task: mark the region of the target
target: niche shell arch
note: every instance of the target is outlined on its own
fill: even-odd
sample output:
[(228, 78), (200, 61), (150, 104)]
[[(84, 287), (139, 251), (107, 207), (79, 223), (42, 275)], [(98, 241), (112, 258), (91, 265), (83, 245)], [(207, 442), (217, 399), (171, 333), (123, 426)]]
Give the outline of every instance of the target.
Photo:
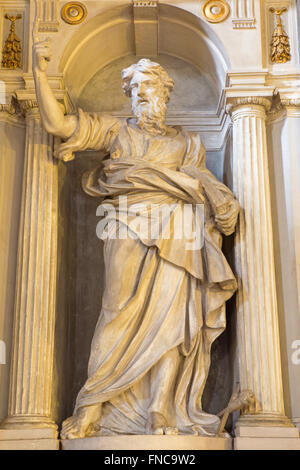
[[(80, 28), (74, 35), (65, 49), (60, 62), (59, 70), (64, 76), (65, 86), (70, 95), (72, 102), (76, 105), (79, 97), (87, 84), (97, 72), (109, 64), (125, 56), (135, 55), (134, 26), (132, 10), (131, 6), (123, 6), (108, 10), (94, 17)], [(217, 36), (205, 22), (196, 16), (180, 8), (166, 5), (159, 5), (158, 50), (159, 55), (169, 55), (188, 63), (197, 68), (212, 84), (216, 89), (219, 96), (225, 83), (226, 73), (229, 68), (229, 60), (223, 45)]]

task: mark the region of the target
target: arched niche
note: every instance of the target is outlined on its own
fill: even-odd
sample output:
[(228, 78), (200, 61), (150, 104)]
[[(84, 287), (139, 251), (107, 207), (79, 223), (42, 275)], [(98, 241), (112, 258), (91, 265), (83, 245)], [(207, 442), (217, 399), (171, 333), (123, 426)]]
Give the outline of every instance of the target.
[[(94, 17), (79, 29), (74, 35), (65, 49), (60, 62), (59, 69), (63, 74), (66, 87), (75, 106), (80, 96), (90, 80), (103, 68), (123, 57), (135, 55), (135, 45), (134, 24), (132, 6), (121, 6), (106, 11)], [(198, 69), (200, 75), (215, 89), (215, 93), (220, 96), (226, 80), (226, 73), (229, 67), (229, 61), (224, 47), (216, 35), (204, 21), (187, 11), (177, 7), (166, 5), (159, 5), (158, 22), (158, 54), (164, 56), (171, 56)]]
[[(57, 382), (62, 409), (57, 411), (60, 420), (71, 414), (77, 393), (85, 381), (91, 341), (100, 310), (103, 290), (103, 263), (101, 242), (96, 236), (96, 226), (99, 220), (95, 215), (99, 201), (84, 194), (81, 188), (81, 177), (84, 172), (96, 166), (98, 162), (97, 152), (79, 152), (74, 161), (67, 164), (60, 163), (59, 179), (60, 197), (60, 216), (59, 251), (61, 255), (59, 273), (57, 331), (67, 331), (67, 338), (60, 332), (57, 336), (57, 374), (62, 376)], [(186, 11), (172, 6), (159, 5), (159, 25), (158, 56), (152, 59), (163, 65), (175, 80), (174, 95), (170, 102), (170, 110), (179, 116), (179, 121), (186, 115), (196, 115), (195, 120), (200, 119), (203, 111), (203, 128), (207, 130), (211, 125), (213, 134), (218, 131), (214, 123), (217, 121), (222, 93), (229, 64), (224, 48), (216, 36), (202, 20)], [(109, 10), (91, 19), (77, 31), (63, 53), (60, 64), (60, 71), (64, 76), (65, 85), (75, 107), (79, 106), (88, 111), (104, 111), (126, 116), (130, 111), (130, 100), (122, 95), (120, 70), (139, 59), (135, 55), (134, 25), (131, 6), (123, 6)], [(212, 368), (204, 400), (207, 411), (216, 412), (225, 406), (231, 390), (232, 380), (230, 369), (232, 360), (227, 353), (230, 340), (227, 332), (225, 337), (214, 345)], [(224, 144), (223, 149), (217, 151), (209, 150), (208, 167), (222, 180), (226, 149)], [(59, 350), (67, 350), (60, 355)], [(59, 368), (64, 368), (64, 372), (59, 372)]]
[[(175, 82), (175, 87), (171, 94), (170, 100), (168, 104), (168, 117), (176, 115), (189, 114), (205, 110), (214, 113), (218, 106), (219, 96), (216, 89), (206, 75), (202, 73), (193, 65), (174, 56), (164, 54), (160, 54), (152, 60), (154, 60), (162, 65), (168, 72)], [(77, 99), (76, 104), (81, 108), (87, 111), (101, 111), (107, 113), (122, 115), (131, 115), (131, 100), (123, 94), (122, 85), (121, 71), (138, 60), (135, 55), (131, 54), (120, 58), (110, 63), (98, 71), (94, 75), (85, 85)]]

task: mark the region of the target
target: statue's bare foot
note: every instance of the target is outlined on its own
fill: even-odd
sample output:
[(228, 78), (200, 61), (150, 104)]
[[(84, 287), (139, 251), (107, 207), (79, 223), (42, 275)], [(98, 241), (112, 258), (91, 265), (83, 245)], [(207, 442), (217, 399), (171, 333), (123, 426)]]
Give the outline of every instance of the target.
[(218, 434), (218, 437), (227, 438), (231, 438), (231, 436), (227, 431), (223, 431), (219, 436)]
[(167, 424), (166, 420), (162, 414), (154, 412), (152, 412), (150, 421), (151, 425), (151, 430), (152, 434), (159, 435), (174, 435), (178, 434), (178, 429), (175, 427), (169, 427)]
[(82, 438), (92, 435), (99, 430), (99, 426), (97, 423), (101, 417), (101, 405), (93, 405), (81, 408), (76, 412), (76, 414), (70, 417), (63, 422), (61, 434), (61, 439), (71, 439)]

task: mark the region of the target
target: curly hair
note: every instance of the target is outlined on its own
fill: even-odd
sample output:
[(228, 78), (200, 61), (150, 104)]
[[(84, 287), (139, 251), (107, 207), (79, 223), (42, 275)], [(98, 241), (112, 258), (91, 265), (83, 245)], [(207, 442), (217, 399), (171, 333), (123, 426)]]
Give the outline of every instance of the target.
[(132, 80), (135, 74), (138, 72), (142, 73), (148, 76), (151, 81), (160, 89), (162, 90), (167, 102), (169, 99), (170, 93), (174, 87), (174, 81), (168, 74), (164, 68), (159, 64), (148, 59), (142, 59), (137, 63), (125, 68), (122, 72), (123, 85), (122, 87), (124, 92), (126, 96), (131, 97), (132, 84)]

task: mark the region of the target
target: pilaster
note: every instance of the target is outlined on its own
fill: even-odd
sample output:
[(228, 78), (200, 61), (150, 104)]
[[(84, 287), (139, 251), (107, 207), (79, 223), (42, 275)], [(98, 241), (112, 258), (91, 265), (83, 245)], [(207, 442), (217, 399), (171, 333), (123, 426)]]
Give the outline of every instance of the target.
[[(271, 100), (266, 96), (250, 96), (233, 98), (231, 94), (227, 102), (233, 125), (233, 190), (241, 205), (241, 210), (235, 240), (235, 262), (239, 288), (237, 295), (237, 326), (239, 369), (241, 388), (253, 390), (256, 399), (239, 419), (235, 430), (236, 434), (235, 445), (237, 449), (250, 448), (257, 438), (290, 438), (293, 445), (300, 446), (299, 432), (285, 415), (283, 392), (275, 275), (273, 238), (266, 130), (266, 112), (271, 108)], [(271, 444), (266, 442), (267, 448)]]
[(300, 286), (300, 216), (299, 212), (300, 196), (300, 189), (299, 185), (300, 173), (299, 163), (300, 159), (299, 141), (300, 125), (300, 103), (299, 90), (281, 90), (279, 95), (281, 100), (279, 102), (281, 109), (277, 120), (270, 120), (268, 127), (268, 133), (275, 187), (274, 204), (276, 215), (276, 223), (278, 254), (276, 261), (276, 267), (278, 274), (277, 284), (281, 302), (281, 334), (286, 353), (284, 360), (284, 376), (285, 392), (287, 403), (287, 411), (293, 422), (299, 427), (300, 419), (300, 406), (299, 399), (300, 377)]
[(26, 117), (26, 138), (21, 217), (20, 224), (17, 271), (14, 327), (8, 416), (1, 426), (0, 433), (0, 448), (21, 448), (56, 449), (58, 444), (57, 437), (57, 426), (51, 418), (52, 385), (54, 342), (57, 243), (57, 163), (53, 157), (53, 137), (47, 134), (42, 125), (36, 100), (32, 99), (21, 102), (21, 109)]

